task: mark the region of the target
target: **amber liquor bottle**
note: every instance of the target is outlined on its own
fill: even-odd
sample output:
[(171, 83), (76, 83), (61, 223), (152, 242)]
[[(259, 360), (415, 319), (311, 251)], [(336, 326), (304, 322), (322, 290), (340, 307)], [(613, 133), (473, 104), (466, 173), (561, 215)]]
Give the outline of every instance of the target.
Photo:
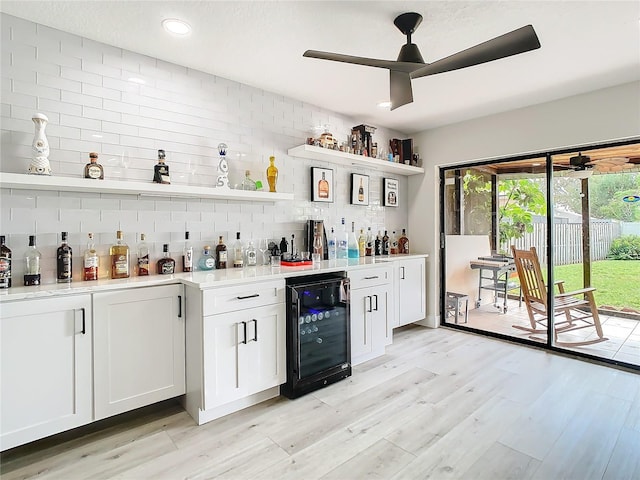
[(97, 163), (98, 153), (94, 152), (89, 153), (90, 162), (85, 165), (84, 172), (84, 178), (95, 179), (104, 179), (104, 170), (102, 165)]
[(223, 241), (223, 236), (219, 236), (219, 242), (216, 248), (216, 269), (227, 269), (227, 264), (228, 256), (227, 247)]
[(168, 249), (169, 245), (164, 243), (163, 248), (163, 257), (157, 261), (157, 273), (165, 275), (168, 274), (175, 274), (175, 263), (176, 263), (174, 259), (170, 257)]
[(130, 274), (129, 257), (129, 247), (123, 240), (123, 232), (118, 230), (116, 243), (110, 247), (111, 273), (111, 279), (129, 278)]
[(57, 283), (70, 283), (72, 280), (72, 249), (69, 245), (67, 240), (68, 234), (66, 231), (61, 233), (62, 240), (61, 244), (57, 249)]
[(158, 152), (158, 164), (154, 168), (154, 175), (153, 182), (163, 184), (170, 184), (169, 166), (165, 164), (165, 159), (166, 155), (164, 150), (160, 149)]
[(406, 237), (406, 233), (405, 229), (402, 229), (402, 233), (398, 240), (398, 253), (401, 254), (409, 254), (409, 240), (407, 236)]
[(12, 253), (10, 249), (6, 246), (5, 241), (5, 235), (0, 236), (0, 289), (9, 288), (11, 287), (11, 257)]
[(83, 277), (84, 281), (91, 281), (98, 280), (99, 257), (95, 248), (95, 245), (93, 237), (93, 233), (88, 233), (88, 239), (87, 248), (84, 253), (83, 258)]

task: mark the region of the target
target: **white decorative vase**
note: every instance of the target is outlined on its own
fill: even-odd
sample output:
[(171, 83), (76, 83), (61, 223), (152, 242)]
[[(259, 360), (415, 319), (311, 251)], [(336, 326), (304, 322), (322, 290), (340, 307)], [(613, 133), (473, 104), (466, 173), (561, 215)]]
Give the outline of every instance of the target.
[(216, 182), (216, 188), (230, 189), (229, 184), (228, 176), (229, 170), (228, 164), (226, 159), (226, 155), (227, 145), (223, 143), (218, 144), (219, 158), (219, 162), (217, 170), (218, 174)]
[(51, 167), (48, 159), (49, 151), (49, 145), (45, 133), (45, 128), (48, 122), (48, 119), (46, 115), (39, 113), (33, 115), (32, 119), (35, 125), (35, 134), (32, 146), (32, 159), (28, 171), (29, 174), (44, 175), (51, 175)]

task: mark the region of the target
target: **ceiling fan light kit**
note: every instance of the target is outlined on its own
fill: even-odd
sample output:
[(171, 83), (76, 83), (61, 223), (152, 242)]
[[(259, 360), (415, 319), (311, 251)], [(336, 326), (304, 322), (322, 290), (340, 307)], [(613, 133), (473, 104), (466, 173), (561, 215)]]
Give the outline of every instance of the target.
[(530, 51), (541, 47), (533, 26), (528, 25), (464, 50), (432, 63), (425, 63), (418, 47), (411, 40), (411, 36), (415, 31), (422, 21), (423, 16), (415, 12), (408, 12), (395, 17), (394, 24), (406, 37), (406, 44), (401, 47), (397, 60), (386, 60), (362, 57), (312, 50), (306, 50), (302, 56), (320, 59), (387, 69), (390, 73), (390, 92), (391, 110), (413, 102), (413, 97), (411, 80), (422, 77), (469, 67)]

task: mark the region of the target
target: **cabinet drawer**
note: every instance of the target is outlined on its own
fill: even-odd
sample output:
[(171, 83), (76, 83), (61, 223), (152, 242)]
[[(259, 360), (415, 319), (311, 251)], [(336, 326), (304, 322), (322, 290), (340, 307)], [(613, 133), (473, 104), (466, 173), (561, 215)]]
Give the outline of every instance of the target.
[(211, 289), (203, 291), (203, 316), (257, 307), (284, 302), (284, 287), (285, 285), (283, 280), (243, 284), (234, 286)]
[(348, 273), (351, 284), (351, 289), (355, 289), (378, 285), (390, 283), (392, 276), (392, 268), (389, 266), (380, 266), (371, 268), (359, 269)]

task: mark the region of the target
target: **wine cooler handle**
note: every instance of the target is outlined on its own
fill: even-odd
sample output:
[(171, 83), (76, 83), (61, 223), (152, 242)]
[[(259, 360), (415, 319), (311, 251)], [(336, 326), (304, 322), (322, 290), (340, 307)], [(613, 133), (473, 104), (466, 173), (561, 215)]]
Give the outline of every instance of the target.
[(405, 278), (405, 267), (404, 266), (400, 267), (401, 269), (401, 280), (404, 280)]
[(81, 308), (82, 316), (82, 328), (81, 332), (84, 336), (86, 333), (86, 317), (85, 308), (83, 307)]
[(178, 308), (179, 306), (178, 318), (182, 318), (182, 296), (180, 295), (178, 295)]
[(379, 295), (375, 294), (373, 296), (375, 299), (375, 306), (374, 310), (377, 311), (378, 311), (378, 296)]
[(253, 341), (257, 342), (258, 340), (258, 334), (257, 329), (258, 329), (257, 325), (258, 325), (257, 319), (252, 319), (251, 322), (252, 320), (255, 324), (254, 327), (254, 336)]
[(366, 296), (365, 299), (365, 303), (368, 298), (369, 305), (367, 309), (366, 304), (365, 307), (366, 311), (368, 312), (372, 312), (372, 297), (370, 296)]
[(258, 297), (261, 295), (257, 293), (254, 294), (245, 296), (237, 296), (238, 301), (239, 300), (241, 300)]
[(245, 321), (240, 322), (243, 324), (243, 339), (241, 343), (246, 344), (247, 344), (247, 322)]

